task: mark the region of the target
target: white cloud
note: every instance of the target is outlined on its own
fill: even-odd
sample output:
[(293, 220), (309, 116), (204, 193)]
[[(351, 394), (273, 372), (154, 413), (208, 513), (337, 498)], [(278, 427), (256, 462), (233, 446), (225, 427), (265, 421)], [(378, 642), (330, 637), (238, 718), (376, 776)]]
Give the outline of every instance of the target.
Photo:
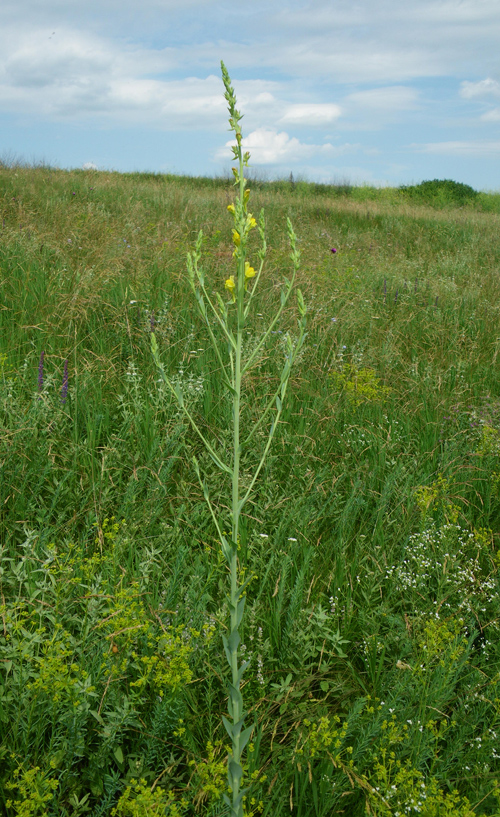
[[(485, 156), (484, 172), (489, 179), (489, 156), (497, 156), (500, 89), (498, 46), (500, 39), (500, 0), (334, 0), (252, 0), (252, 5), (218, 0), (18, 0), (0, 0), (0, 109), (3, 115), (2, 143), (27, 153), (37, 150), (43, 133), (71, 133), (85, 145), (74, 160), (76, 147), (50, 141), (61, 160), (79, 166), (91, 157), (101, 166), (116, 154), (124, 168), (135, 148), (115, 134), (131, 126), (141, 128), (146, 140), (159, 142), (157, 165), (164, 161), (162, 150), (171, 151), (176, 167), (211, 170), (214, 144), (230, 138), (219, 67), (222, 56), (233, 79), (253, 162), (294, 171), (310, 167), (311, 173), (340, 172), (336, 156), (358, 152), (374, 169), (376, 179), (396, 172), (390, 163), (408, 157), (408, 131), (415, 142), (407, 173), (416, 177), (426, 173), (430, 153), (456, 156), (457, 176), (467, 165), (462, 156)], [(355, 130), (364, 145), (337, 145), (338, 133)], [(101, 148), (113, 134), (114, 143), (107, 153)], [(163, 130), (183, 132), (163, 139)], [(369, 166), (358, 168), (369, 179)], [(377, 132), (373, 139), (364, 139), (368, 131)], [(199, 144), (200, 159), (192, 147)]]
[(500, 153), (500, 141), (449, 141), (445, 142), (430, 143), (421, 145), (414, 144), (410, 146), (419, 152), (437, 154), (467, 156), (475, 155), (480, 156), (496, 155)]
[[(283, 131), (279, 132), (275, 129), (262, 127), (255, 130), (242, 140), (243, 149), (250, 152), (250, 165), (275, 165), (288, 164), (323, 155), (333, 156), (356, 151), (360, 146), (348, 144), (334, 147), (330, 142), (322, 145), (305, 143)], [(227, 142), (225, 148), (219, 150), (216, 155), (217, 159), (224, 160), (230, 157), (229, 147), (235, 144), (234, 140)]]
[(364, 109), (375, 110), (379, 110), (385, 112), (406, 110), (415, 108), (419, 95), (418, 91), (412, 88), (404, 86), (391, 86), (351, 93), (345, 98), (345, 102), (352, 103)]
[(243, 139), (243, 148), (251, 153), (251, 163), (260, 165), (265, 164), (278, 164), (295, 161), (311, 155), (315, 152), (315, 146), (302, 144), (297, 138), (291, 137), (285, 132), (279, 132), (273, 129), (259, 128)]
[[(227, 117), (221, 76), (210, 73), (204, 77), (190, 76), (178, 79), (171, 78), (172, 72), (178, 73), (176, 57), (172, 48), (155, 49), (113, 40), (86, 32), (59, 28), (59, 36), (52, 38), (48, 28), (34, 32), (12, 33), (11, 37), (0, 30), (0, 50), (4, 55), (0, 68), (0, 100), (3, 110), (56, 120), (76, 119), (80, 121), (96, 117), (103, 123), (115, 121), (135, 125), (143, 123), (172, 130), (196, 127), (223, 128)], [(255, 79), (235, 82), (239, 106), (249, 118), (264, 118), (269, 122), (269, 110), (281, 108), (274, 95), (281, 86), (277, 82)]]
[(291, 104), (279, 119), (279, 123), (312, 126), (322, 126), (331, 124), (339, 118), (342, 112), (340, 107), (335, 104), (326, 103), (322, 104), (315, 103)]
[(473, 82), (465, 81), (461, 83), (460, 96), (466, 99), (489, 96), (500, 97), (500, 83), (492, 78), (488, 78), (477, 82)]
[(500, 122), (500, 108), (495, 108), (485, 113), (480, 117), (481, 121), (486, 122)]

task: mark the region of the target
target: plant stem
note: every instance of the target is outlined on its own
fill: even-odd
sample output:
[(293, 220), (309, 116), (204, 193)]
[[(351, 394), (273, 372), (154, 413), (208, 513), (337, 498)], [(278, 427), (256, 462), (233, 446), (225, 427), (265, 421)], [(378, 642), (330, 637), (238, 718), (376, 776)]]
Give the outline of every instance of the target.
[[(241, 768), (240, 732), (234, 729), (244, 717), (240, 686), (240, 681), (238, 669), (238, 648), (239, 644), (238, 623), (239, 596), (238, 579), (238, 551), (240, 506), (239, 502), (240, 488), (240, 421), (242, 334), (244, 318), (244, 281), (245, 255), (244, 250), (238, 260), (237, 283), (237, 323), (233, 389), (233, 463), (232, 486), (232, 540), (230, 574), (231, 588), (230, 592), (231, 664), (232, 687), (236, 692), (232, 701), (231, 711), (233, 724), (232, 747), (232, 762)], [(243, 817), (243, 807), (239, 800), (240, 777), (230, 773), (232, 793), (231, 817)], [(239, 154), (239, 193), (240, 201), (243, 211), (244, 191), (243, 163), (240, 144), (238, 142)], [(239, 235), (243, 236), (242, 228)]]

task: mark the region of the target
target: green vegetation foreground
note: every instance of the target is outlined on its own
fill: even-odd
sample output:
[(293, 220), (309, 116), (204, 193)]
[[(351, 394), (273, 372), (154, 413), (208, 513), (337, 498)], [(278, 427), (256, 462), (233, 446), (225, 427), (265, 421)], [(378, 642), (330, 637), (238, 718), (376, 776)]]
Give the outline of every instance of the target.
[[(239, 651), (252, 663), (242, 682), (248, 725), (256, 724), (243, 768), (246, 782), (253, 781), (245, 806), (247, 815), (460, 817), (498, 814), (500, 709), (498, 557), (500, 497), (500, 255), (498, 197), (482, 194), (457, 209), (443, 197), (432, 207), (402, 191), (321, 187), (291, 182), (251, 185), (253, 211), (266, 208), (268, 253), (257, 297), (256, 321), (246, 328), (246, 355), (258, 345), (291, 267), (285, 224), (292, 219), (302, 257), (297, 279), (308, 309), (308, 335), (294, 365), (273, 446), (240, 522), (240, 559), (258, 579), (249, 583)], [(0, 169), (0, 736), (0, 811), (11, 817), (224, 815), (227, 739), (220, 715), (227, 711), (226, 660), (220, 644), (228, 619), (226, 563), (191, 460), (196, 455), (212, 497), (226, 503), (222, 477), (158, 375), (150, 350), (153, 329), (163, 364), (199, 426), (227, 445), (231, 413), (221, 387), (220, 365), (192, 302), (185, 264), (200, 229), (207, 290), (228, 300), (224, 285), (234, 269), (231, 216), (232, 181), (13, 167)], [(245, 403), (251, 407), (271, 397), (300, 316), (292, 299), (267, 343), (261, 365), (246, 384)]]

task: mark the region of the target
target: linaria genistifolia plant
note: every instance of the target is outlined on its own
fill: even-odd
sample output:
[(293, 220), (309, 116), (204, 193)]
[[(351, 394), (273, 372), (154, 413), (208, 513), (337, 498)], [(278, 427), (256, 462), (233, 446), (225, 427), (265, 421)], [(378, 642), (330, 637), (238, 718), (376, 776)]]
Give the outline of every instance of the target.
[[(234, 132), (236, 144), (232, 149), (237, 165), (233, 170), (237, 194), (233, 203), (227, 207), (233, 219), (232, 236), (234, 247), (235, 273), (225, 280), (225, 289), (229, 297), (226, 302), (218, 291), (214, 300), (209, 293), (201, 263), (201, 250), (203, 235), (200, 230), (194, 251), (188, 255), (187, 264), (190, 285), (220, 365), (221, 384), (232, 404), (232, 450), (220, 455), (199, 428), (184, 402), (181, 385), (170, 380), (161, 363), (156, 338), (152, 333), (152, 352), (162, 379), (168, 386), (215, 464), (226, 476), (231, 499), (231, 541), (224, 534), (228, 520), (225, 512), (214, 506), (195, 457), (193, 461), (229, 570), (230, 586), (228, 598), (230, 616), (229, 637), (223, 637), (223, 645), (231, 676), (228, 686), (228, 718), (223, 717), (223, 723), (231, 741), (228, 757), (228, 779), (230, 796), (223, 795), (232, 817), (243, 817), (243, 799), (247, 790), (242, 787), (243, 768), (242, 757), (254, 727), (244, 728), (246, 714), (241, 689), (243, 676), (250, 662), (239, 662), (240, 626), (244, 613), (246, 588), (253, 575), (240, 583), (244, 567), (238, 557), (240, 517), (266, 459), (279, 420), (292, 366), (304, 342), (306, 321), (306, 310), (302, 294), (298, 289), (299, 336), (295, 346), (287, 335), (285, 360), (277, 387), (252, 428), (240, 428), (242, 409), (242, 384), (250, 369), (258, 363), (259, 356), (290, 298), (299, 264), (299, 252), (296, 247), (296, 237), (289, 219), (287, 225), (293, 271), (290, 280), (285, 279), (280, 303), (255, 347), (244, 357), (243, 329), (249, 326), (251, 310), (264, 266), (266, 247), (264, 215), (261, 211), (258, 224), (248, 208), (249, 192), (243, 169), (248, 166), (249, 153), (242, 153), (241, 113), (237, 110), (235, 93), (225, 66), (221, 63), (222, 76), (229, 113), (230, 129)], [(248, 487), (241, 489), (241, 463), (250, 447), (255, 445), (255, 433), (266, 420), (270, 421), (269, 431)], [(249, 235), (254, 228), (258, 228), (261, 246), (257, 254), (259, 261), (257, 271), (247, 259)], [(214, 324), (222, 336), (222, 343), (217, 342)]]

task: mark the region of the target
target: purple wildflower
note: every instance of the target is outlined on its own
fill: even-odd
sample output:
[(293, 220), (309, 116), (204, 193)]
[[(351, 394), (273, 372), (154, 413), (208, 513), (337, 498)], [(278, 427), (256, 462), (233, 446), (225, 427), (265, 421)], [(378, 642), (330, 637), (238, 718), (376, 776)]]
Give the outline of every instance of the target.
[(65, 405), (67, 397), (69, 380), (68, 373), (68, 360), (66, 359), (64, 363), (64, 367), (62, 384), (61, 395), (61, 403)]
[(42, 392), (43, 388), (44, 374), (44, 356), (46, 352), (42, 351), (40, 357), (38, 368), (38, 392)]
[(331, 248), (331, 252), (332, 254), (336, 254), (337, 253), (337, 249), (335, 248)]

